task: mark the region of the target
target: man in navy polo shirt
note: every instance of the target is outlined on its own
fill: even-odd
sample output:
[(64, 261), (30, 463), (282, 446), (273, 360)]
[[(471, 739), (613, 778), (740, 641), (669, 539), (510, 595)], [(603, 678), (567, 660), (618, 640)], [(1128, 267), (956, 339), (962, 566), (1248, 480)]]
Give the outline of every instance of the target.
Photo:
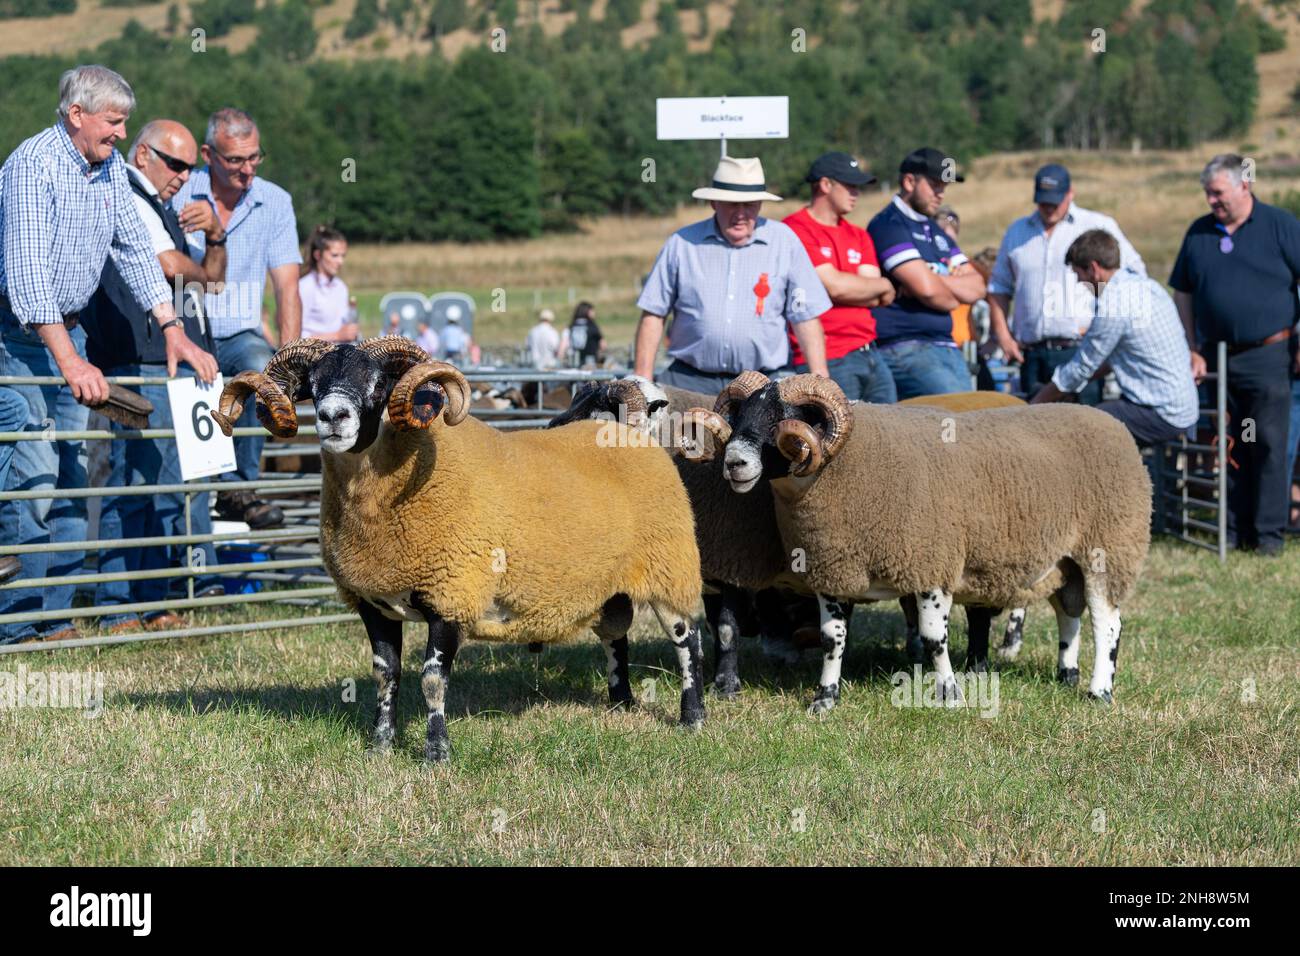
[(1289, 213), (1253, 198), (1241, 155), (1222, 154), (1211, 159), (1200, 178), (1211, 212), (1189, 226), (1169, 281), (1188, 338), (1193, 372), (1199, 382), (1207, 370), (1207, 354), (1213, 369), (1217, 343), (1226, 342), (1228, 406), (1236, 470), (1230, 469), (1228, 529), (1229, 543), (1272, 557), (1281, 553), (1289, 493), (1286, 452), (1290, 404), (1290, 374), (1295, 363), (1292, 330), (1300, 315), (1296, 286), (1300, 279), (1300, 222)]
[(892, 372), (899, 400), (921, 395), (967, 391), (973, 387), (971, 373), (952, 335), (952, 311), (961, 304), (974, 304), (986, 295), (985, 281), (933, 217), (942, 203), (947, 183), (965, 179), (956, 173), (954, 162), (930, 147), (912, 151), (900, 165), (900, 190), (888, 206), (874, 217), (867, 228), (884, 272), (899, 290), (894, 303), (873, 309), (877, 330), (877, 346)]

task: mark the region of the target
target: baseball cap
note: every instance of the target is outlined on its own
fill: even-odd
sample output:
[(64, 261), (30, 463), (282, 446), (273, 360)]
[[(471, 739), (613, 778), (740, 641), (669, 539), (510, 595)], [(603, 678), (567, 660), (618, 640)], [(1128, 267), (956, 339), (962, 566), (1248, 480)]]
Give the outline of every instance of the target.
[(1044, 166), (1036, 172), (1034, 185), (1035, 189), (1034, 198), (1034, 203), (1057, 204), (1063, 201), (1070, 188), (1071, 184), (1069, 172), (1062, 164), (1050, 164)]
[(865, 170), (855, 158), (844, 152), (834, 151), (823, 154), (813, 162), (806, 177), (806, 181), (812, 183), (824, 177), (852, 186), (861, 186), (876, 182), (878, 177)]
[(906, 156), (900, 165), (899, 171), (900, 175), (908, 173), (920, 173), (934, 180), (964, 182), (964, 176), (956, 173), (954, 163), (937, 149), (926, 147), (914, 150)]

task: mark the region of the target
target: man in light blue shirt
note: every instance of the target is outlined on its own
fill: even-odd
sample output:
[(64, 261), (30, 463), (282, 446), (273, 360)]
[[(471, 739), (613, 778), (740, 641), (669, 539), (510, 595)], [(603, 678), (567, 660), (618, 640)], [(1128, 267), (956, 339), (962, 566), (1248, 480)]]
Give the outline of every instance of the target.
[(1182, 323), (1172, 299), (1160, 284), (1129, 269), (1122, 269), (1119, 242), (1106, 230), (1089, 230), (1073, 242), (1065, 258), (1082, 287), (1098, 291), (1093, 301), (1095, 314), (1074, 358), (1054, 370), (1052, 381), (1043, 386), (1032, 403), (1055, 401), (1082, 391), (1108, 362), (1121, 391), (1121, 399), (1099, 403), (1098, 408), (1123, 422), (1141, 448), (1177, 438), (1199, 419), (1198, 396), (1190, 365), (1190, 353)]
[[(224, 108), (211, 115), (201, 153), (207, 166), (194, 172), (170, 202), (186, 228), (185, 206), (196, 199), (210, 203), (225, 229), (228, 261), (222, 291), (207, 290), (204, 297), (205, 311), (212, 328), (220, 369), (226, 381), (242, 371), (262, 371), (274, 352), (262, 331), (262, 299), (268, 276), (273, 287), (280, 347), (299, 338), (301, 330), (301, 303), (298, 284), (301, 259), (292, 201), (287, 191), (255, 174), (265, 156), (261, 148), (259, 131), (251, 116), (239, 109)], [(268, 528), (283, 522), (281, 510), (246, 490), (218, 494), (216, 511), (224, 519), (245, 521), (252, 528)], [(236, 470), (219, 477), (228, 481), (256, 481), (259, 477), (263, 435), (235, 438)], [(207, 240), (202, 232), (191, 232), (187, 237), (195, 261), (202, 260)], [(249, 403), (236, 426), (257, 427), (253, 404)]]
[(642, 312), (635, 339), (635, 374), (651, 379), (666, 315), (673, 313), (668, 354), (673, 360), (658, 382), (707, 394), (717, 394), (740, 372), (751, 369), (771, 373), (789, 363), (788, 322), (812, 372), (828, 378), (824, 333), (818, 317), (833, 306), (800, 240), (787, 225), (758, 216), (763, 201), (781, 198), (766, 191), (759, 159), (722, 157), (710, 186), (695, 190), (692, 197), (711, 201), (714, 216), (674, 232), (661, 250), (637, 303)]
[[(27, 406), (24, 431), (81, 431), (87, 428), (89, 409), (108, 398), (108, 386), (100, 369), (88, 362), (79, 315), (97, 289), (106, 260), (111, 256), (138, 307), (151, 315), (163, 340), (169, 371), (185, 360), (208, 381), (215, 377), (215, 362), (187, 338), (175, 314), (172, 297), (127, 180), (126, 164), (114, 145), (126, 136), (126, 122), (136, 103), (130, 85), (113, 70), (93, 65), (66, 70), (59, 82), (58, 123), (19, 144), (0, 170), (0, 374), (15, 376), (60, 376), (68, 385), (12, 386)], [(0, 502), (0, 540), (7, 544), (44, 545), (83, 541), (87, 533), (87, 514), (85, 498), (45, 499)], [(87, 487), (85, 442), (40, 440), (15, 445), (6, 491), (48, 491)], [(75, 586), (59, 585), (0, 592), (0, 614), (60, 611), (70, 608)], [(66, 577), (80, 571), (82, 552), (22, 554), (22, 576), (32, 580)], [(0, 625), (0, 643), (81, 636), (68, 619)]]
[[(1014, 222), (1004, 235), (988, 288), (990, 333), (1009, 361), (1021, 362), (1021, 391), (1030, 396), (1049, 379), (1056, 368), (1073, 358), (1092, 318), (1091, 298), (1079, 289), (1073, 272), (1065, 266), (1065, 252), (1076, 239), (1088, 230), (1101, 229), (1113, 234), (1121, 247), (1121, 266), (1144, 276), (1146, 266), (1113, 218), (1076, 205), (1068, 169), (1060, 164), (1048, 164), (1035, 173), (1035, 212)], [(1081, 401), (1095, 405), (1102, 398), (1100, 381), (1086, 388)]]

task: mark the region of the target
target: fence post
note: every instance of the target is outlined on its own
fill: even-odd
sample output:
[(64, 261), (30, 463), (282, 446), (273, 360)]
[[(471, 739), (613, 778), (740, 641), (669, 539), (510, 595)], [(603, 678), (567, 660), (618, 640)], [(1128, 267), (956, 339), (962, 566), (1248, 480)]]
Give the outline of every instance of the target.
[(1219, 465), (1218, 482), (1219, 507), (1218, 514), (1218, 552), (1220, 563), (1226, 561), (1227, 545), (1228, 474), (1229, 468), (1227, 438), (1227, 344), (1221, 340), (1217, 345), (1216, 410), (1218, 434)]

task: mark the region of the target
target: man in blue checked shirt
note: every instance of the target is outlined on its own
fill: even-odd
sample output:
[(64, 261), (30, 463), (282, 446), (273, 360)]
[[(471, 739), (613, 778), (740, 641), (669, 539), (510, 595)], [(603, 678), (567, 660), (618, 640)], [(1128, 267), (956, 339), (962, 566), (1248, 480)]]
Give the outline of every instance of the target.
[[(241, 371), (262, 371), (274, 352), (262, 330), (262, 299), (269, 275), (276, 303), (276, 322), (281, 346), (298, 339), (301, 329), (301, 303), (298, 289), (300, 253), (292, 199), (286, 191), (256, 174), (265, 157), (256, 123), (245, 111), (224, 107), (210, 116), (201, 153), (207, 166), (194, 172), (170, 202), (186, 227), (183, 211), (195, 199), (211, 204), (226, 232), (227, 262), (224, 288), (219, 292), (210, 289), (204, 297), (205, 311), (211, 326), (221, 371), (227, 381)], [(283, 523), (282, 511), (248, 490), (219, 493), (216, 512), (225, 519), (246, 521), (252, 528), (266, 528)], [(228, 481), (256, 481), (259, 477), (264, 436), (235, 438), (236, 470), (220, 477)], [(193, 259), (202, 260), (207, 239), (197, 230), (187, 236)], [(236, 426), (257, 427), (254, 404), (250, 402)]]
[(1123, 422), (1141, 448), (1177, 438), (1199, 419), (1199, 403), (1186, 336), (1174, 301), (1159, 283), (1128, 268), (1121, 268), (1121, 243), (1106, 229), (1087, 230), (1071, 244), (1064, 259), (1082, 287), (1094, 291), (1091, 322), (1073, 358), (1055, 369), (1051, 380), (1032, 398), (1032, 403), (1052, 402), (1082, 392), (1109, 362), (1122, 394), (1118, 400), (1102, 402), (1096, 407)]
[(668, 353), (673, 360), (658, 382), (707, 394), (718, 394), (738, 373), (750, 369), (770, 373), (787, 366), (789, 359), (788, 323), (812, 373), (828, 377), (824, 333), (818, 317), (833, 306), (800, 240), (787, 225), (758, 216), (763, 200), (780, 201), (780, 197), (766, 191), (761, 162), (755, 158), (722, 157), (710, 185), (693, 191), (693, 197), (710, 201), (715, 215), (673, 233), (661, 250), (637, 304), (643, 311), (635, 336), (635, 374), (651, 379), (666, 315), (674, 313)]
[[(123, 160), (114, 145), (126, 136), (125, 123), (135, 105), (132, 89), (120, 75), (102, 66), (81, 66), (63, 73), (59, 87), (58, 123), (21, 143), (0, 168), (0, 374), (11, 376), (63, 376), (68, 386), (14, 386), (27, 403), (26, 432), (86, 430), (89, 405), (101, 404), (109, 395), (103, 373), (85, 359), (85, 332), (77, 319), (99, 284), (105, 261), (111, 256), (138, 304), (152, 315), (166, 341), (169, 373), (186, 361), (208, 382), (216, 376), (215, 361), (187, 339), (172, 306), (172, 297), (135, 204)], [(22, 545), (84, 541), (87, 528), (85, 498), (24, 500), (0, 503), (0, 541)], [(5, 491), (86, 488), (86, 451), (83, 441), (25, 441), (16, 445)], [(65, 585), (0, 592), (0, 614), (67, 610), (75, 588)], [(80, 636), (68, 619), (0, 625), (0, 643)], [(23, 554), (23, 577), (30, 579), (67, 576), (80, 569), (82, 553)]]

